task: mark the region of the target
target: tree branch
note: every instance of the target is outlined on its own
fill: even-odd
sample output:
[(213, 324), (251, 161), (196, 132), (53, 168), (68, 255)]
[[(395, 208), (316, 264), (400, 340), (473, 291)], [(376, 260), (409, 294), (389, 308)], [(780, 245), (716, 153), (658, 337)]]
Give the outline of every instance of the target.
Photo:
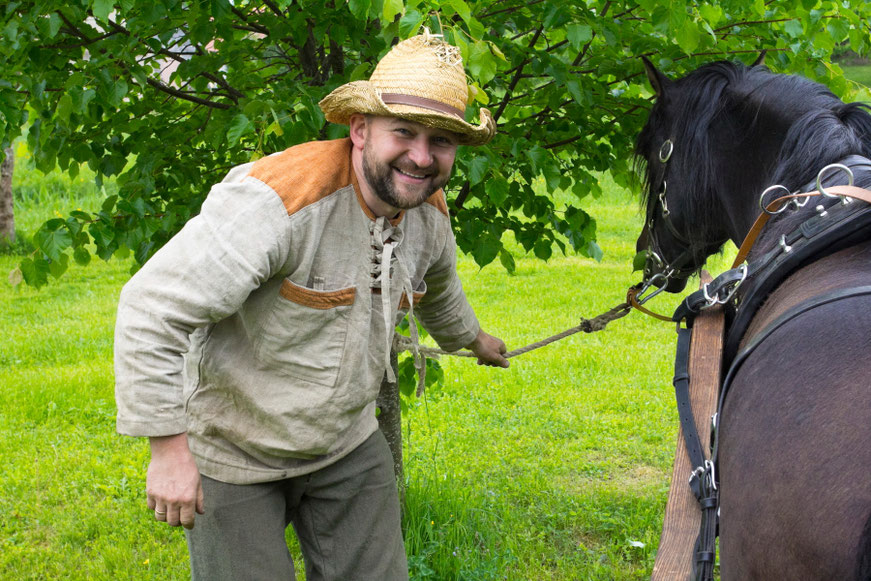
[(454, 207), (458, 210), (462, 209), (465, 202), (470, 192), (470, 181), (466, 180), (464, 183), (454, 203)]
[(225, 103), (214, 102), (191, 95), (148, 77), (146, 81), (148, 85), (162, 92), (177, 98), (189, 101), (201, 105), (218, 109), (229, 109), (233, 107)]
[(786, 18), (782, 19), (765, 20), (751, 21), (743, 21), (729, 24), (712, 30), (716, 33), (725, 30), (730, 29), (736, 26), (747, 26), (759, 24), (768, 24), (787, 21), (796, 20), (795, 18)]
[(506, 8), (483, 14), (477, 17), (479, 20), (485, 18), (498, 14), (508, 12), (513, 12), (517, 10), (537, 4), (538, 4), (547, 0), (535, 0), (531, 2), (525, 2), (519, 5)]
[(280, 8), (276, 5), (270, 0), (264, 0), (264, 4), (277, 15), (283, 17), (284, 17), (284, 15)]
[[(530, 62), (531, 62), (531, 58), (527, 58), (517, 67), (516, 72), (506, 91), (502, 101), (493, 117), (494, 117), (494, 121), (498, 121), (507, 106), (513, 92), (521, 79), (524, 66)], [(534, 47), (543, 31), (543, 26), (540, 26), (535, 33), (533, 38), (529, 45), (530, 50)]]

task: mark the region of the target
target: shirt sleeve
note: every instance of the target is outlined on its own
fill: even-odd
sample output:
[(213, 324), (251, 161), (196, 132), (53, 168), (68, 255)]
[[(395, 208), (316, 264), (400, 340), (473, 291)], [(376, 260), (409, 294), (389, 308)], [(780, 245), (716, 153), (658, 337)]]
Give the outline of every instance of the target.
[(441, 252), (424, 277), (427, 291), (416, 308), (415, 312), (419, 320), (443, 350), (454, 351), (467, 346), (474, 340), (480, 329), (480, 325), (471, 306), (466, 297), (456, 269), (456, 243), (448, 224), (444, 244)]
[(213, 187), (200, 212), (141, 268), (121, 290), (116, 322), (114, 353), (117, 413), (116, 426), (120, 433), (138, 436), (164, 436), (187, 431), (183, 403), (183, 356), (190, 348), (190, 336), (197, 329), (218, 321), (237, 311), (251, 292), (271, 277), (287, 260), (290, 244), (289, 219), (282, 201), (273, 190), (258, 180), (231, 180), (232, 173), (225, 181)]

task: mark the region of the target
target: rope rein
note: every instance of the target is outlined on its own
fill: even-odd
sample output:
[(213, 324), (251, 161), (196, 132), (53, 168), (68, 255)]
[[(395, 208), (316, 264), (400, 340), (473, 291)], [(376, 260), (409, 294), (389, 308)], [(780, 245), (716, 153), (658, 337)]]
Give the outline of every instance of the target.
[[(632, 307), (628, 302), (624, 302), (601, 314), (591, 319), (582, 318), (580, 324), (555, 335), (528, 345), (524, 347), (507, 352), (504, 357), (509, 358), (526, 353), (555, 342), (579, 332), (591, 333), (603, 330), (612, 321), (622, 318), (631, 312)], [(460, 357), (477, 357), (473, 352), (466, 350), (448, 352), (438, 348), (419, 346), (419, 352), (427, 357), (435, 359), (442, 355), (448, 355)], [(413, 344), (411, 339), (398, 333), (394, 335), (393, 344), (394, 351), (398, 353), (413, 350)]]

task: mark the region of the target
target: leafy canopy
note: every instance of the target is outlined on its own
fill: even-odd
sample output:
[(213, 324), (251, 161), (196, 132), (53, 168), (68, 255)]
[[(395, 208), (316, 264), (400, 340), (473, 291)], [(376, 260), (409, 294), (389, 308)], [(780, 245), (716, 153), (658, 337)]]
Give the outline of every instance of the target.
[[(96, 211), (77, 211), (45, 223), (33, 237), (38, 249), (20, 265), (23, 280), (37, 287), (62, 274), (71, 259), (86, 265), (94, 254), (104, 259), (132, 252), (141, 264), (197, 212), (209, 188), (232, 166), (307, 140), (343, 137), (347, 128), (326, 124), (316, 102), (346, 81), (367, 78), (377, 61), (397, 39), (410, 37), (425, 24), (461, 48), (472, 88), (471, 118), (482, 105), (492, 109), (500, 130), (491, 144), (461, 152), (448, 194), (459, 246), (483, 266), (497, 259), (511, 272), (515, 262), (502, 243), (502, 234), (509, 230), (526, 251), (547, 260), (555, 248), (599, 258), (595, 222), (583, 209), (583, 197), (600, 192), (596, 174), (610, 171), (621, 184), (630, 178), (632, 142), (646, 116), (650, 95), (638, 56), (646, 55), (668, 74), (677, 75), (715, 58), (740, 58), (749, 63), (765, 48), (771, 68), (816, 77), (844, 96), (850, 91), (837, 68), (827, 63), (832, 51), (845, 41), (858, 53), (868, 52), (871, 3), (855, 0), (717, 0), (698, 2), (667, 0), (549, 2), (544, 0), (264, 0), (148, 0), (13, 0), (2, 4), (0, 55), (0, 147), (25, 132), (36, 166), (46, 172), (58, 167), (74, 176), (85, 163), (102, 178), (115, 177), (120, 188)], [(569, 193), (558, 204), (552, 195), (559, 190)]]

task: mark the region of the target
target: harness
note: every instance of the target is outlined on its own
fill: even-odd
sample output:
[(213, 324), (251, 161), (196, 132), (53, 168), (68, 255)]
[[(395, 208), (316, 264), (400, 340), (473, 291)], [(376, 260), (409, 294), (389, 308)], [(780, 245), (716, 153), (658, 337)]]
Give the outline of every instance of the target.
[[(852, 185), (852, 169), (871, 172), (871, 160), (858, 156), (850, 156), (840, 163), (825, 167), (816, 181), (817, 192), (792, 194), (778, 198), (766, 206), (762, 202), (768, 193), (777, 186), (767, 189), (759, 199), (764, 211), (742, 245), (735, 265), (699, 290), (687, 296), (674, 312), (671, 320), (677, 323), (678, 340), (675, 361), (674, 386), (686, 448), (694, 470), (689, 477), (689, 485), (700, 505), (702, 517), (694, 552), (694, 580), (712, 581), (716, 552), (719, 499), (719, 485), (716, 474), (718, 446), (719, 417), (732, 382), (744, 362), (764, 340), (790, 320), (821, 306), (855, 296), (871, 295), (871, 285), (836, 290), (812, 297), (791, 308), (754, 335), (747, 345), (739, 350), (740, 344), (759, 307), (768, 295), (792, 273), (812, 262), (871, 238), (871, 191), (851, 186), (824, 187), (820, 179), (832, 166), (849, 173)], [(717, 412), (712, 418), (713, 430), (710, 448), (702, 443), (697, 432), (689, 398), (689, 357), (694, 320), (704, 309), (725, 308), (729, 314), (722, 357), (726, 372), (720, 388)], [(817, 205), (814, 213), (790, 232), (782, 236), (774, 248), (748, 262), (743, 262), (751, 246), (769, 218), (791, 206), (802, 207), (815, 195), (841, 198), (839, 202), (829, 206)], [(710, 460), (704, 453), (711, 449)], [(811, 190), (811, 184), (801, 190)]]

